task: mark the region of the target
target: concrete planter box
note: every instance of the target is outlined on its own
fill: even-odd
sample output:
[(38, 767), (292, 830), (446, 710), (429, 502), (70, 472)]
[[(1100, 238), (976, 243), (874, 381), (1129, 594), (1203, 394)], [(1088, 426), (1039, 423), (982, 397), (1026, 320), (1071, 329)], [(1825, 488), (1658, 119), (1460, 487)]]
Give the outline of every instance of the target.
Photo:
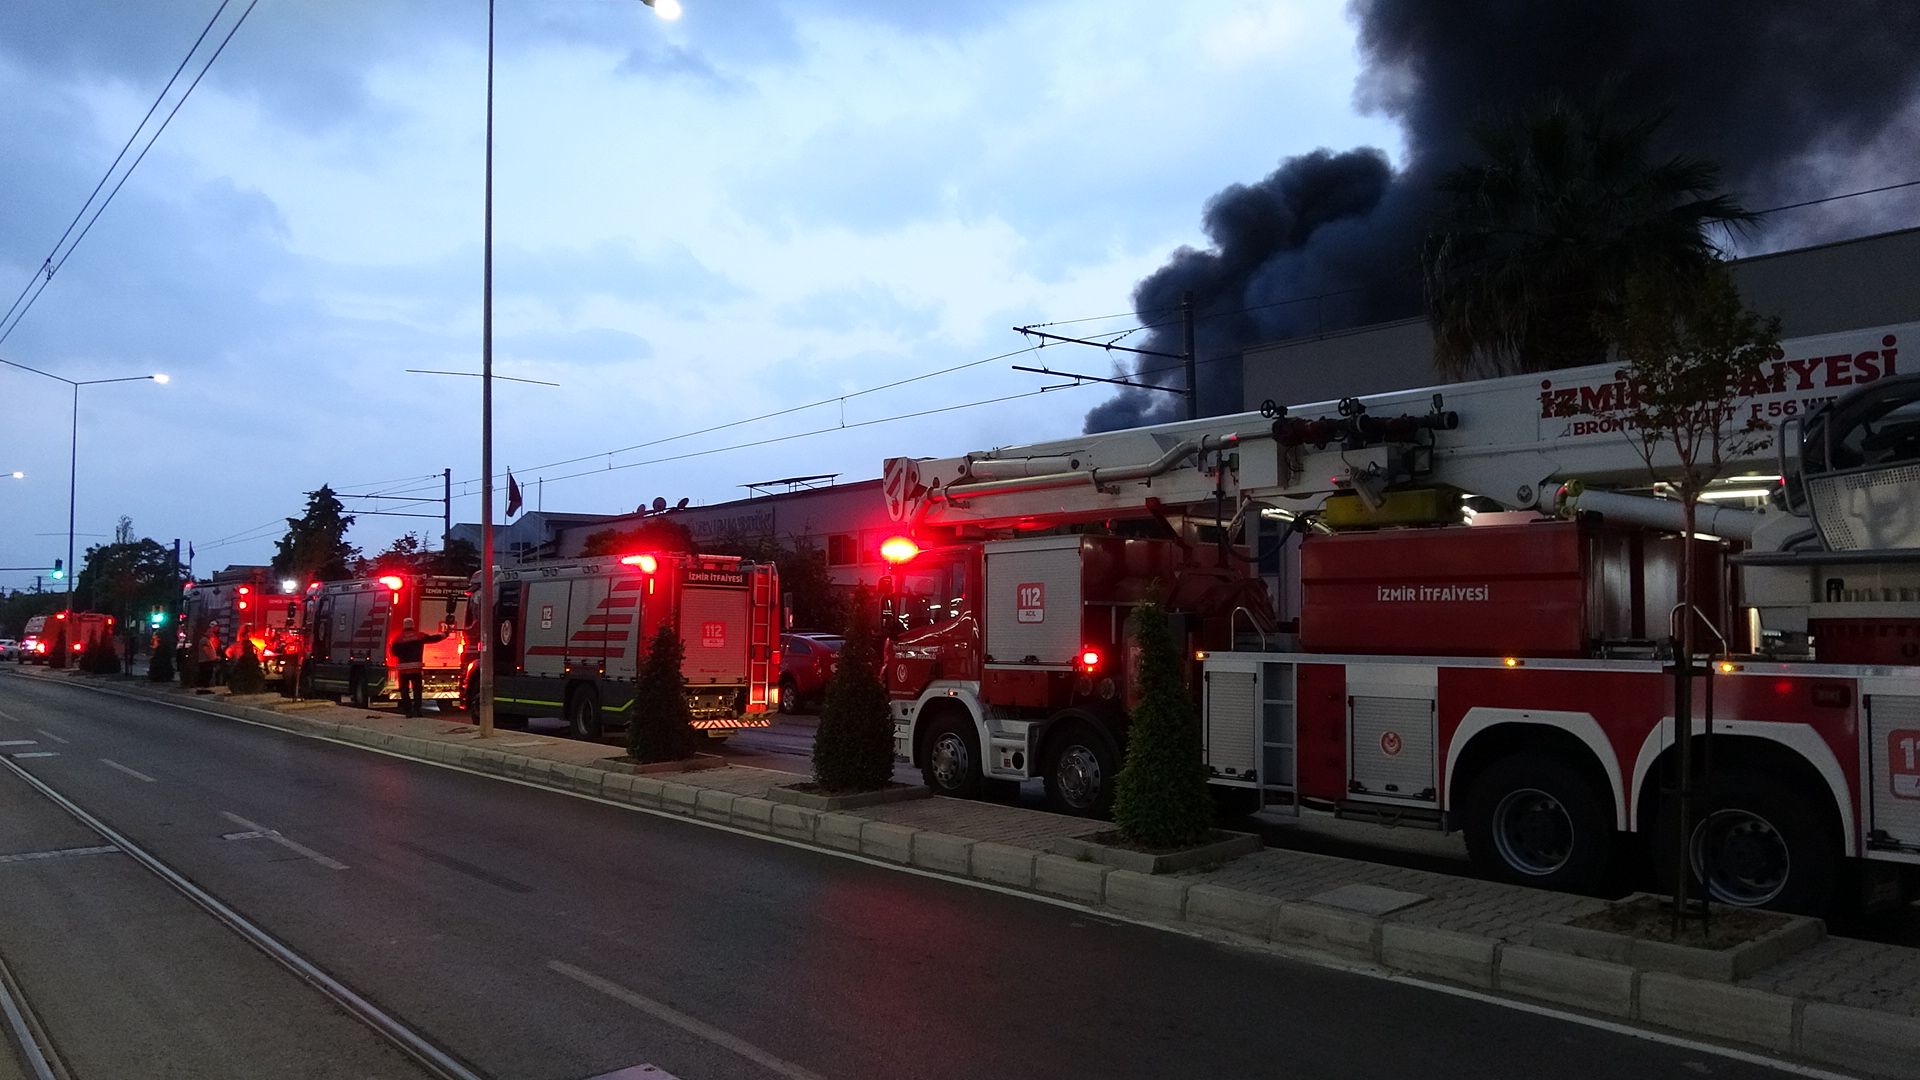
[(605, 758), (591, 763), (593, 767), (636, 775), (649, 775), (694, 772), (727, 767), (725, 759), (711, 755), (697, 755), (694, 757), (680, 760), (640, 764), (621, 757)]
[(833, 795), (799, 790), (791, 785), (776, 786), (767, 791), (765, 797), (773, 802), (827, 812), (927, 798), (931, 798), (931, 791), (921, 786), (893, 783), (886, 787), (875, 791)]
[(1048, 842), (1048, 850), (1055, 854), (1082, 861), (1095, 862), (1119, 869), (1145, 874), (1166, 874), (1223, 862), (1260, 850), (1264, 845), (1257, 835), (1216, 830), (1212, 842), (1175, 852), (1154, 854), (1105, 844), (1082, 838), (1056, 838)]
[[(1535, 947), (1586, 958), (1626, 965), (1638, 971), (1661, 972), (1728, 984), (1756, 973), (1825, 940), (1825, 925), (1820, 919), (1785, 915), (1783, 924), (1755, 938), (1720, 950), (1638, 938), (1621, 933), (1562, 924), (1538, 924), (1532, 937)], [(1639, 894), (1622, 903), (1663, 899)]]

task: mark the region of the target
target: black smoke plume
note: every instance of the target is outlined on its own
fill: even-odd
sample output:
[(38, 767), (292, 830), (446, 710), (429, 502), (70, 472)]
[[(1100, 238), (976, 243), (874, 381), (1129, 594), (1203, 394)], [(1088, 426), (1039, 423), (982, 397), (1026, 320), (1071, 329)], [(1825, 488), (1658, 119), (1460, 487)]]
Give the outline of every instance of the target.
[[(1920, 2), (1910, 0), (1470, 0), (1352, 0), (1364, 70), (1355, 93), (1359, 106), (1396, 117), (1406, 136), (1406, 157), (1397, 171), (1373, 148), (1292, 156), (1261, 181), (1232, 185), (1210, 199), (1203, 214), (1208, 250), (1181, 249), (1135, 288), (1135, 306), (1159, 326), (1140, 347), (1169, 353), (1182, 348), (1177, 308), (1185, 292), (1196, 298), (1201, 411), (1209, 415), (1241, 409), (1238, 353), (1252, 345), (1420, 313), (1418, 252), (1438, 175), (1472, 156), (1471, 127), (1513, 115), (1557, 95), (1598, 105), (1624, 123), (1665, 112), (1655, 151), (1718, 161), (1728, 189), (1752, 210), (1920, 177)], [(1753, 240), (1762, 250), (1820, 242), (1913, 223), (1920, 197), (1910, 192), (1836, 202), (1765, 218)], [(1185, 404), (1173, 394), (1127, 390), (1089, 412), (1085, 428), (1098, 431), (1178, 419)], [(1180, 363), (1148, 357), (1137, 366), (1142, 380), (1180, 387)]]

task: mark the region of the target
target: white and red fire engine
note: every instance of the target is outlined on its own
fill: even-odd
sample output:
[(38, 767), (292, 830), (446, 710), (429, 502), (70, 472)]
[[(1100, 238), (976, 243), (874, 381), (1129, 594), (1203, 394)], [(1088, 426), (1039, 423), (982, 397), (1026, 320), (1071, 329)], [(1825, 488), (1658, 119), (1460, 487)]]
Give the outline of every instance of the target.
[(417, 630), (428, 635), (445, 634), (445, 639), (425, 646), (421, 700), (441, 702), (441, 708), (460, 704), (464, 666), (467, 582), (459, 577), (390, 572), (374, 577), (313, 584), (307, 591), (305, 621), (308, 650), (301, 674), (303, 694), (343, 697), (361, 709), (397, 694), (398, 682), (388, 646), (403, 632), (404, 619), (413, 618)]
[(205, 639), (209, 628), (217, 632), (223, 651), (244, 641), (251, 644), (269, 682), (281, 682), (289, 672), (289, 661), (300, 652), (302, 632), (299, 615), (302, 598), (295, 583), (273, 581), (266, 567), (228, 567), (204, 581), (190, 582), (183, 587), (181, 626), (192, 644)]
[(633, 707), (634, 683), (653, 637), (664, 624), (674, 626), (684, 646), (683, 674), (696, 728), (719, 740), (740, 729), (768, 727), (778, 703), (780, 594), (776, 567), (723, 556), (668, 553), (643, 553), (496, 572), (494, 713), (505, 718), (563, 715), (575, 735), (598, 738), (609, 724), (625, 724)]
[[(897, 747), (940, 793), (971, 795), (989, 781), (1041, 777), (1059, 808), (1089, 814), (1106, 808), (1125, 745), (1130, 668), (1123, 628), (1129, 610), (1150, 597), (1167, 605), (1187, 646), (1211, 782), (1238, 809), (1301, 808), (1464, 832), (1475, 860), (1508, 879), (1570, 889), (1593, 886), (1636, 837), (1674, 846), (1672, 768), (1677, 689), (1666, 652), (1680, 619), (1697, 619), (1712, 674), (1695, 681), (1690, 709), (1707, 768), (1689, 852), (1713, 897), (1734, 904), (1818, 910), (1850, 883), (1885, 901), (1920, 867), (1920, 375), (1900, 375), (1900, 339), (1920, 340), (1920, 323), (1784, 342), (1781, 358), (1741, 393), (1739, 413), (1773, 422), (1776, 448), (1733, 463), (1732, 500), (1702, 503), (1693, 541), (1680, 539), (1680, 503), (1662, 497), (1621, 419), (1630, 390), (1612, 364), (1162, 425), (940, 459), (890, 459), (884, 484), (891, 516), (928, 549), (905, 566), (906, 624), (887, 649)], [(1691, 551), (1696, 588), (1681, 598), (1675, 571)], [(1270, 600), (1254, 565), (1277, 566)], [(1650, 464), (1672, 476), (1670, 446)]]
[(54, 650), (65, 647), (69, 655), (66, 664), (76, 663), (79, 655), (96, 638), (104, 637), (111, 640), (115, 621), (113, 617), (102, 613), (78, 611), (31, 616), (25, 625), (22, 644), (21, 663), (51, 664)]

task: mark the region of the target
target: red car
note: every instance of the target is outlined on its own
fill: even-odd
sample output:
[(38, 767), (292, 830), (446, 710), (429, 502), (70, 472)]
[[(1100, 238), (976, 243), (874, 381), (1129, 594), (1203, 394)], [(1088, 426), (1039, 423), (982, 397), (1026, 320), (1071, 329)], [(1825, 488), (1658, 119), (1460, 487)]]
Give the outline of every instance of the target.
[(823, 699), (827, 682), (837, 666), (837, 658), (845, 639), (838, 635), (809, 632), (796, 632), (783, 635), (779, 709), (783, 714), (816, 710)]

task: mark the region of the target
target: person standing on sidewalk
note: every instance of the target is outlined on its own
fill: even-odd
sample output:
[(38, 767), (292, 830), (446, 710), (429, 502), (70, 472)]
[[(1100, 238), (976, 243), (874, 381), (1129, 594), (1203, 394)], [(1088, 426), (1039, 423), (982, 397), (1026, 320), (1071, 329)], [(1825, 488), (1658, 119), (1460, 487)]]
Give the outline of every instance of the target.
[(402, 632), (389, 646), (390, 653), (397, 663), (400, 707), (403, 715), (413, 717), (421, 716), (424, 665), (423, 656), (425, 646), (444, 640), (449, 634), (427, 635), (416, 630), (414, 618), (405, 618), (402, 625)]

